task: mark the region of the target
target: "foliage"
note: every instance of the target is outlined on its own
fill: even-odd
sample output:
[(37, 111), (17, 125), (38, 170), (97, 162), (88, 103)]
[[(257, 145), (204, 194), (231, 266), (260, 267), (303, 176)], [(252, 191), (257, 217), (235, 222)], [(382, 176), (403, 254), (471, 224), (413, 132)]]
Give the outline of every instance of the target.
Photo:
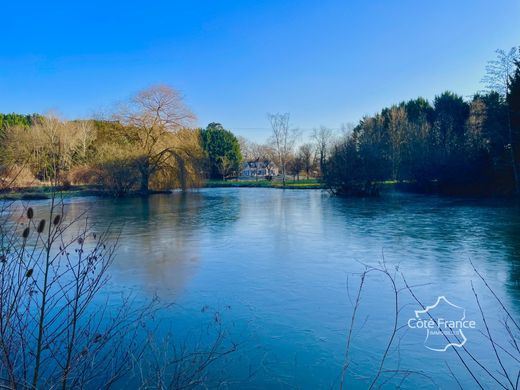
[[(201, 144), (200, 130), (187, 128), (194, 119), (194, 114), (184, 105), (181, 94), (166, 86), (156, 86), (140, 92), (127, 102), (117, 108), (110, 120), (83, 120), (67, 121), (51, 116), (29, 116), (10, 114), (1, 143), (4, 150), (0, 155), (0, 182), (15, 187), (37, 185), (80, 185), (85, 184), (100, 185), (106, 193), (115, 196), (122, 196), (131, 192), (147, 193), (150, 189), (155, 190), (200, 186), (205, 162), (205, 154)], [(16, 166), (18, 174), (13, 175)]]
[(214, 179), (219, 178), (225, 179), (231, 173), (237, 174), (240, 168), (240, 164), (242, 160), (242, 156), (239, 142), (233, 133), (227, 130), (219, 123), (210, 123), (205, 129), (201, 130), (201, 140), (203, 147), (208, 159), (208, 169), (210, 178)]
[(27, 166), (38, 180), (61, 182), (64, 178), (63, 174), (76, 164), (87, 162), (90, 147), (93, 140), (93, 131), (89, 122), (81, 121), (69, 122), (63, 121), (55, 117), (43, 117), (30, 127), (16, 126), (7, 128), (5, 133), (4, 142), (6, 149), (2, 159), (3, 164), (9, 166), (16, 164), (23, 166)]
[(391, 107), (372, 117), (365, 117), (344, 140), (334, 147), (327, 166), (328, 172), (325, 176), (325, 181), (329, 187), (340, 193), (373, 193), (372, 188), (375, 183), (386, 180), (414, 182), (417, 189), (429, 191), (435, 188), (445, 193), (476, 194), (507, 193), (512, 191), (513, 181), (511, 166), (508, 160), (507, 109), (504, 100), (495, 92), (475, 95), (469, 103), (449, 91), (436, 97), (431, 107), (424, 99), (406, 102)]
[(38, 114), (24, 115), (13, 113), (8, 114), (4, 114), (0, 113), (0, 140), (4, 134), (6, 129), (13, 127), (22, 127), (26, 128), (36, 124), (40, 122), (44, 118)]
[(513, 161), (513, 174), (515, 178), (516, 190), (517, 195), (520, 195), (520, 175), (519, 171), (520, 151), (520, 90), (520, 58), (515, 61), (516, 69), (509, 79), (506, 101), (507, 102), (509, 118), (509, 149), (512, 161)]
[[(184, 103), (181, 94), (177, 91), (167, 86), (152, 86), (138, 93), (118, 109), (112, 118), (123, 125), (132, 144), (132, 149), (136, 154), (134, 162), (140, 175), (140, 193), (148, 193), (151, 180), (157, 181), (158, 177), (165, 178), (170, 178), (172, 169), (177, 168), (182, 175), (188, 174), (184, 167), (187, 163), (186, 158), (191, 156), (186, 154), (184, 146), (176, 142), (175, 133), (193, 123), (195, 116)], [(182, 177), (181, 182), (186, 183), (186, 179)]]

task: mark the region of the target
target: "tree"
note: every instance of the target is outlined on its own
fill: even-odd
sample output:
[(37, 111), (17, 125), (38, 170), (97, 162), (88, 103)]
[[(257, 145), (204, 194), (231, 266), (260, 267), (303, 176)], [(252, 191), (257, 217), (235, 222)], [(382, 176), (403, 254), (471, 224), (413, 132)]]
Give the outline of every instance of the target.
[(85, 161), (87, 150), (92, 142), (93, 130), (90, 122), (77, 121), (67, 122), (53, 116), (40, 117), (40, 118), (29, 127), (21, 126), (7, 127), (5, 134), (5, 143), (7, 147), (4, 157), (8, 164), (26, 165), (30, 168), (36, 178), (45, 181), (51, 180), (57, 182), (64, 181), (65, 173), (77, 164)]
[[(496, 59), (489, 61), (486, 67), (486, 74), (482, 80), (488, 90), (496, 92), (509, 103), (507, 99), (510, 89), (510, 82), (512, 81), (516, 65), (520, 58), (520, 48), (512, 48), (508, 52), (501, 50), (496, 51)], [(512, 120), (509, 116), (512, 110), (508, 109), (507, 112), (508, 117), (507, 122), (509, 138), (509, 146), (510, 162), (513, 174), (516, 195), (520, 195), (520, 175), (518, 171), (514, 130), (511, 126)]]
[(445, 179), (449, 181), (456, 180), (457, 172), (454, 167), (463, 160), (464, 148), (464, 140), (465, 126), (469, 112), (469, 107), (462, 97), (451, 92), (447, 91), (435, 97), (434, 102), (434, 120), (432, 128), (438, 149), (437, 179)]
[(403, 155), (406, 149), (405, 143), (407, 142), (407, 136), (409, 133), (409, 125), (406, 108), (394, 106), (390, 108), (388, 116), (388, 127), (390, 142), (391, 143), (392, 177), (395, 181), (401, 178), (401, 167), (403, 159)]
[(314, 167), (314, 163), (313, 148), (312, 144), (307, 143), (300, 146), (298, 153), (298, 157), (301, 161), (302, 167), (301, 169), (305, 171), (306, 176), (307, 180), (309, 178)]
[(285, 113), (283, 114), (277, 113), (275, 114), (268, 114), (267, 116), (271, 126), (272, 132), (271, 143), (273, 147), (277, 162), (281, 170), (283, 187), (285, 187), (286, 181), (287, 164), (294, 148), (294, 146), (299, 136), (299, 129), (291, 129), (289, 124), (290, 118), (290, 113)]
[(148, 193), (152, 176), (169, 169), (180, 161), (184, 161), (181, 152), (187, 152), (181, 145), (175, 145), (173, 134), (183, 128), (188, 127), (194, 122), (195, 116), (183, 101), (182, 95), (176, 90), (168, 86), (161, 85), (148, 88), (138, 93), (117, 111), (113, 118), (124, 125), (129, 133), (138, 154), (136, 161), (140, 176), (140, 192)]
[(333, 140), (333, 134), (332, 130), (324, 126), (320, 126), (320, 128), (313, 130), (312, 138), (315, 143), (319, 161), (320, 176), (324, 174), (325, 164), (328, 154), (330, 148)]
[(17, 113), (4, 114), (0, 113), (0, 150), (2, 147), (2, 139), (4, 136), (7, 129), (15, 127), (20, 127), (27, 128), (40, 122), (44, 118), (38, 114), (27, 115), (15, 114)]
[(375, 195), (379, 192), (374, 182), (374, 177), (371, 168), (374, 164), (370, 160), (375, 156), (368, 154), (362, 157), (359, 148), (358, 132), (354, 132), (345, 136), (344, 140), (333, 146), (330, 157), (326, 162), (327, 166), (324, 172), (323, 181), (328, 188), (336, 195), (349, 196), (368, 196)]
[(239, 144), (240, 150), (243, 160), (249, 160), (253, 159), (254, 149), (256, 144), (241, 136), (237, 136), (236, 138), (237, 138)]
[(520, 185), (518, 173), (518, 162), (519, 158), (518, 153), (518, 148), (520, 129), (520, 60), (515, 60), (516, 67), (515, 71), (510, 77), (508, 88), (506, 101), (507, 101), (509, 117), (509, 138), (510, 142), (509, 146), (511, 154), (515, 184), (515, 190), (517, 195), (520, 195)]
[(207, 155), (209, 162), (209, 173), (211, 178), (221, 177), (225, 180), (226, 176), (232, 172), (238, 172), (242, 158), (240, 143), (233, 133), (227, 130), (219, 123), (210, 123), (205, 129), (201, 131), (201, 138), (203, 147)]
[(287, 165), (287, 171), (292, 175), (294, 180), (298, 180), (299, 182), (301, 172), (304, 168), (303, 160), (302, 159), (299, 153), (295, 155), (291, 155), (288, 160)]
[(514, 47), (507, 51), (500, 49), (496, 50), (496, 59), (488, 61), (486, 68), (486, 73), (481, 81), (489, 92), (498, 92), (503, 98), (508, 94), (510, 79), (515, 71), (515, 61), (520, 60), (520, 53), (518, 48)]

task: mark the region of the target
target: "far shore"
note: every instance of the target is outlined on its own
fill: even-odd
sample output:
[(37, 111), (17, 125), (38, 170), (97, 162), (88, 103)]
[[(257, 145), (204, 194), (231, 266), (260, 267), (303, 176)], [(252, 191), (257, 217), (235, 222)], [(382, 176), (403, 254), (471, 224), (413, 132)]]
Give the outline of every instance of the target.
[[(54, 191), (60, 193), (60, 196), (67, 197), (83, 197), (87, 196), (112, 197), (104, 191), (101, 186), (91, 185), (73, 185), (64, 187), (38, 186), (23, 187), (4, 190), (0, 191), (0, 200), (43, 200), (50, 199)], [(284, 188), (281, 181), (255, 180), (207, 180), (202, 187), (203, 188), (235, 187), (266, 188)], [(317, 179), (303, 179), (301, 180), (287, 180), (285, 189), (322, 189), (322, 186)], [(167, 194), (172, 192), (173, 190), (154, 191), (152, 190), (145, 194), (138, 191), (129, 192), (125, 197), (145, 196), (157, 194)]]
[[(106, 192), (101, 185), (75, 185), (56, 187), (42, 185), (34, 186), (22, 187), (0, 190), (0, 201), (33, 200), (47, 200), (53, 198), (53, 193), (62, 198), (83, 197), (88, 197), (90, 196), (108, 198), (119, 198)], [(324, 190), (327, 188), (321, 184), (319, 180), (315, 179), (287, 180), (284, 187), (280, 180), (242, 180), (231, 179), (227, 180), (206, 180), (201, 187), (190, 188), (190, 190), (196, 190), (202, 188), (265, 188), (299, 190)], [(415, 183), (388, 181), (378, 182), (380, 193), (382, 196), (386, 193), (393, 192), (412, 193), (426, 195), (436, 195), (459, 198), (490, 199), (497, 198), (501, 199), (513, 197), (509, 196), (497, 196), (475, 195), (460, 193), (444, 193), (436, 188), (433, 184), (427, 187), (418, 187)], [(139, 197), (161, 194), (170, 194), (181, 189), (172, 189), (170, 190), (149, 190), (146, 194), (139, 191), (133, 191), (129, 192), (120, 198)]]
[(243, 180), (230, 179), (226, 180), (207, 180), (204, 186), (208, 188), (225, 187), (250, 187), (295, 189), (320, 189), (324, 188), (318, 179), (305, 179), (297, 180), (291, 179), (286, 180), (285, 187), (283, 185), (282, 181), (278, 179), (276, 180), (267, 180), (263, 179), (257, 180)]

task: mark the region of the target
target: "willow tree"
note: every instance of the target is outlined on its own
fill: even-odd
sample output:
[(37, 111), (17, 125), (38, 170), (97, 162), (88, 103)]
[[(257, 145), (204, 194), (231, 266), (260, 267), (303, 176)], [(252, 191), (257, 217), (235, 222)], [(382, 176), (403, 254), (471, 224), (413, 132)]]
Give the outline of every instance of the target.
[(173, 165), (185, 165), (185, 157), (189, 157), (189, 152), (180, 145), (175, 134), (182, 129), (191, 126), (195, 120), (195, 116), (185, 104), (180, 92), (168, 86), (161, 85), (148, 88), (138, 93), (119, 109), (114, 118), (126, 127), (130, 134), (135, 154), (135, 162), (140, 178), (140, 191), (148, 194), (151, 180), (154, 175), (167, 176)]

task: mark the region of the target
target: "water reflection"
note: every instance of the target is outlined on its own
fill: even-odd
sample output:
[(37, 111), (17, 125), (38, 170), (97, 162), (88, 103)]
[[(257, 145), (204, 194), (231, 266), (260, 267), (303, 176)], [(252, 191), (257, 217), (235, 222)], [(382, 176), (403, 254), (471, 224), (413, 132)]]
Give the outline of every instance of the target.
[[(230, 320), (248, 335), (250, 342), (245, 348), (246, 354), (228, 368), (231, 376), (246, 372), (249, 364), (261, 366), (264, 371), (255, 378), (255, 386), (259, 388), (287, 384), (302, 388), (320, 388), (334, 383), (343, 362), (345, 331), (352, 308), (345, 293), (347, 276), (362, 269), (361, 263), (375, 264), (384, 257), (388, 264), (398, 264), (411, 283), (429, 282), (429, 289), (417, 292), (429, 303), (439, 295), (446, 295), (468, 310), (468, 315), (478, 315), (469, 284), (474, 275), (469, 264), (470, 257), (517, 317), (520, 312), (520, 206), (513, 202), (463, 200), (396, 194), (379, 199), (338, 199), (320, 191), (245, 189), (213, 189), (119, 200), (88, 198), (68, 200), (69, 217), (85, 212), (100, 230), (110, 225), (120, 230), (120, 249), (113, 269), (112, 290), (131, 289), (149, 296), (156, 293), (165, 300), (172, 300), (193, 311), (180, 313), (184, 321), (194, 321), (195, 314), (204, 305), (229, 307)], [(368, 356), (378, 350), (378, 342), (386, 336), (380, 331), (387, 326), (389, 297), (382, 281), (372, 280), (364, 298), (370, 315), (376, 325), (357, 336), (364, 342), (357, 347), (357, 359), (370, 368)], [(429, 357), (420, 346), (413, 344), (403, 352), (403, 360), (419, 363)], [(444, 363), (438, 358), (429, 362), (436, 375), (443, 375)], [(496, 304), (488, 296), (482, 305), (491, 311)]]

